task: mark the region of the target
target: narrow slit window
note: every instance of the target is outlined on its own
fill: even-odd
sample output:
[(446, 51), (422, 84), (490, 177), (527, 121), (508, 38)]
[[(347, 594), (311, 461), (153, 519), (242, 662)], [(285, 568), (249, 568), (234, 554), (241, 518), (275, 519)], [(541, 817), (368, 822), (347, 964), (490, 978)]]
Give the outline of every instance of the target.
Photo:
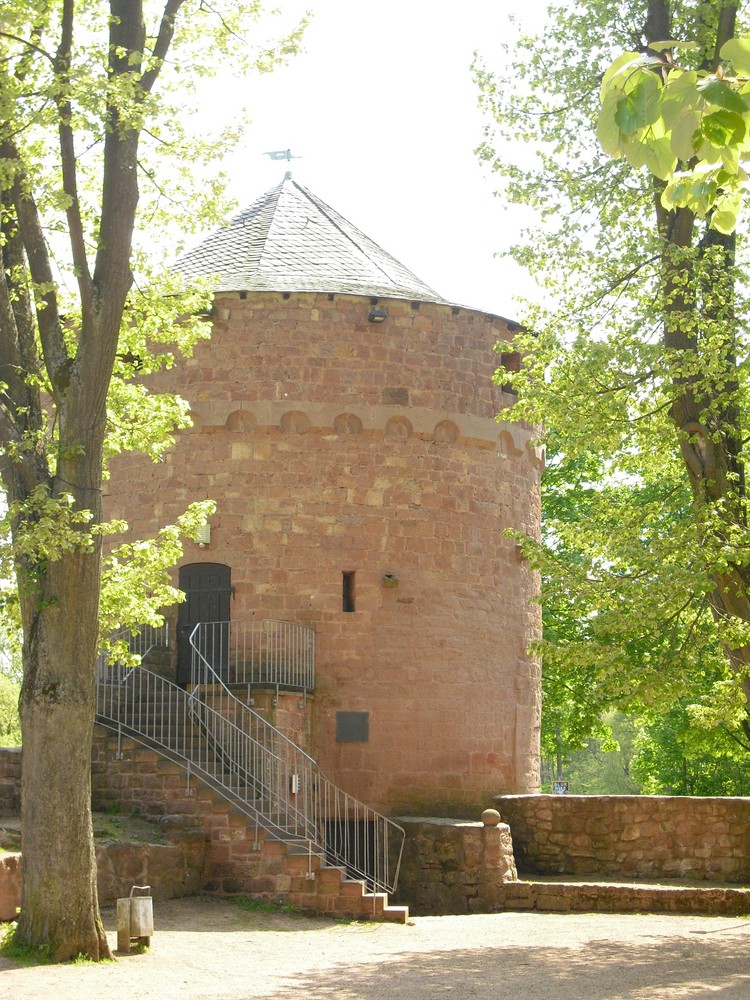
[(344, 571), (342, 581), (342, 610), (345, 612), (355, 612), (355, 572), (351, 571)]

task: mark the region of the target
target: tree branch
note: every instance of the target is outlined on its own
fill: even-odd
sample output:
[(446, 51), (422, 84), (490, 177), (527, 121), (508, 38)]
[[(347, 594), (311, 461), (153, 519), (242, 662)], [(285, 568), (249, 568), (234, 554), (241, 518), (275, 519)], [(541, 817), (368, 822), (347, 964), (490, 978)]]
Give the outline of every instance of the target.
[(69, 201), (66, 211), (71, 249), (84, 316), (91, 313), (93, 308), (93, 289), (86, 248), (79, 199), (74, 135), (72, 125), (72, 112), (70, 86), (70, 74), (73, 34), (74, 0), (63, 0), (63, 10), (60, 43), (54, 61), (57, 86), (55, 99), (59, 117), (59, 133), (63, 187)]
[(18, 42), (33, 51), (37, 53), (54, 65), (54, 57), (44, 49), (30, 41), (12, 33), (4, 31), (0, 31), (0, 36)]
[(143, 76), (141, 80), (141, 88), (144, 93), (150, 93), (158, 77), (163, 63), (172, 41), (176, 16), (186, 0), (168, 0), (164, 8), (161, 19), (158, 34), (151, 55), (151, 67)]
[(39, 296), (43, 305), (36, 311), (39, 334), (42, 345), (46, 368), (54, 389), (59, 371), (69, 360), (62, 334), (54, 279), (47, 245), (37, 207), (32, 195), (24, 190), (23, 180), (25, 176), (19, 151), (12, 141), (8, 140), (0, 145), (0, 158), (18, 163), (19, 171), (9, 193), (14, 208), (20, 236), (23, 244), (32, 281), (39, 287)]

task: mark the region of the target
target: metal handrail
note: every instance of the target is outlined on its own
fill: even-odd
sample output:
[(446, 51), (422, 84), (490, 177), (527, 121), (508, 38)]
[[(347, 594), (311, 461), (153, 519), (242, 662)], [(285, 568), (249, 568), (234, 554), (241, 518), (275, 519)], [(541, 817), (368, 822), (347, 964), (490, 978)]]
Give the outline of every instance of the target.
[[(345, 868), (350, 876), (364, 880), (372, 891), (393, 892), (397, 882), (405, 834), (402, 828), (334, 786), (323, 774), (310, 756), (233, 695), (193, 641), (198, 627), (191, 634), (193, 684), (188, 692), (142, 666), (125, 670), (101, 654), (97, 664), (97, 721), (122, 736), (132, 738), (183, 764), (189, 776), (198, 776), (267, 831), (286, 842), (300, 844)], [(142, 643), (146, 650), (160, 643)]]
[(313, 628), (298, 623), (268, 619), (248, 623), (235, 621), (200, 623), (193, 630), (191, 644), (197, 648), (226, 685), (271, 686), (277, 688), (291, 689), (309, 693), (314, 690), (315, 632)]
[[(161, 626), (142, 625), (136, 630), (126, 628), (112, 634), (106, 639), (106, 648), (99, 651), (96, 669), (97, 679), (104, 670), (108, 669), (111, 683), (114, 678), (116, 670), (119, 674), (119, 683), (123, 683), (154, 649), (169, 649), (169, 623), (166, 619)], [(124, 655), (124, 661), (118, 658)]]
[(201, 650), (198, 640), (202, 629), (199, 623), (188, 638), (192, 648), (190, 697), (195, 718), (217, 752), (237, 779), (237, 793), (242, 791), (257, 813), (276, 828), (282, 827), (291, 839), (303, 839), (333, 862), (344, 867), (350, 876), (364, 880), (372, 891), (394, 892), (397, 883), (405, 835), (401, 827), (337, 787), (327, 779), (313, 759), (292, 741), (233, 695)]

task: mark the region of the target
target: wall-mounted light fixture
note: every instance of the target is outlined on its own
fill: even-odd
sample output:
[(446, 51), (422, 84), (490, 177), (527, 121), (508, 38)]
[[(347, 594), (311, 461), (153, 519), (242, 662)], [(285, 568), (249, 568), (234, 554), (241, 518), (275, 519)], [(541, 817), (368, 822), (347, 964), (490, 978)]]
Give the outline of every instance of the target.
[(382, 579), (382, 586), (387, 589), (393, 589), (398, 587), (398, 579), (395, 575), (390, 573), (385, 573)]
[(376, 307), (372, 307), (369, 312), (367, 319), (369, 323), (382, 323), (388, 316), (387, 310)]

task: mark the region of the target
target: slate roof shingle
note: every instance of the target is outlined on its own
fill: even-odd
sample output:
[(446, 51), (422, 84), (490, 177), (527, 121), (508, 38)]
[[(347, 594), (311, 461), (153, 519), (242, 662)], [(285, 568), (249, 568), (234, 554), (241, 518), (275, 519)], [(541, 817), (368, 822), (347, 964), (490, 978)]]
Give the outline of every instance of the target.
[(322, 292), (399, 298), (439, 303), (447, 301), (320, 199), (287, 175), (282, 182), (232, 219), (228, 226), (216, 232), (178, 259), (172, 267), (188, 279), (218, 274), (217, 292), (240, 291)]

